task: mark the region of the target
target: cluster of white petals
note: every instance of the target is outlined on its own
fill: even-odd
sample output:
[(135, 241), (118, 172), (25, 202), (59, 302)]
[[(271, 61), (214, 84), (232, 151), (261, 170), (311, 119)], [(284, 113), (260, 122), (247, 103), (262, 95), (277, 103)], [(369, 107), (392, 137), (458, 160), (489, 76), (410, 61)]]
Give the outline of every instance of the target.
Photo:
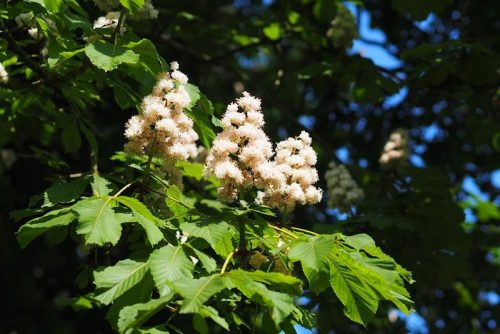
[[(94, 21), (93, 27), (94, 29), (103, 28), (107, 28), (116, 29), (116, 27), (118, 23), (120, 15), (120, 12), (115, 11), (111, 11), (106, 14), (106, 16), (102, 16), (98, 18)], [(126, 29), (124, 25), (121, 25), (120, 28), (119, 34), (122, 35), (126, 32)]]
[(5, 83), (7, 83), (9, 78), (8, 73), (2, 63), (0, 63), (0, 82)]
[(382, 166), (386, 168), (391, 168), (400, 166), (406, 164), (410, 154), (410, 151), (408, 145), (409, 138), (409, 134), (408, 130), (404, 129), (398, 129), (392, 132), (389, 139), (385, 145), (379, 161)]
[(178, 160), (183, 160), (196, 157), (197, 153), (197, 147), (195, 143), (198, 139), (198, 135), (193, 129), (193, 121), (182, 111), (190, 104), (191, 99), (185, 87), (188, 80), (187, 76), (179, 71), (178, 63), (174, 62), (171, 65), (171, 71), (161, 74), (151, 94), (143, 99), (140, 113), (130, 118), (126, 125), (125, 135), (129, 141), (125, 146), (126, 152), (136, 154), (151, 154), (165, 159), (167, 163), (174, 164)]
[[(141, 9), (138, 14), (132, 17), (132, 19), (153, 19), (157, 18), (158, 14), (158, 10), (154, 7), (151, 0), (145, 0), (143, 5)], [(93, 0), (97, 7), (104, 11), (109, 11), (114, 10), (120, 7), (120, 0)]]
[(272, 144), (263, 130), (264, 121), (261, 109), (261, 103), (259, 99), (251, 96), (248, 92), (244, 92), (242, 97), (227, 106), (227, 110), (222, 118), (223, 130), (215, 139), (209, 154), (206, 159), (204, 172), (207, 177), (213, 175), (219, 179), (222, 185), (219, 189), (219, 198), (230, 201), (237, 198), (240, 191), (253, 185), (263, 185), (263, 177), (268, 171), (269, 160), (273, 154)]
[(317, 159), (316, 153), (311, 146), (312, 139), (307, 132), (303, 131), (297, 138), (289, 138), (278, 143), (276, 149), (276, 155), (273, 161), (266, 166), (267, 172), (264, 178), (265, 182), (258, 193), (257, 202), (284, 211), (292, 211), (296, 205), (314, 204), (320, 202), (322, 195), (322, 190), (312, 185), (318, 181), (318, 174), (315, 166)]
[(338, 208), (343, 212), (348, 212), (352, 206), (359, 204), (364, 199), (364, 193), (352, 177), (347, 168), (343, 165), (338, 165), (330, 161), (329, 168), (325, 174), (325, 177), (327, 186), (328, 200), (328, 207), (334, 208)]

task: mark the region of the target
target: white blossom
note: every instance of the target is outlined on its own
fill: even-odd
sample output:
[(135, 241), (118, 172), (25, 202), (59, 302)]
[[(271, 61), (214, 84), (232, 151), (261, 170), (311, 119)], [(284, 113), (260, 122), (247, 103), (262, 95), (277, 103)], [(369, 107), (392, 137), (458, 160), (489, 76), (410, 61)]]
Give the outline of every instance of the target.
[(352, 177), (347, 168), (343, 165), (338, 165), (330, 161), (329, 168), (325, 174), (326, 184), (327, 184), (328, 202), (328, 206), (332, 208), (338, 208), (344, 212), (348, 212), (352, 206), (359, 204), (364, 199), (364, 193)]
[[(119, 20), (120, 14), (120, 12), (115, 11), (111, 11), (106, 14), (106, 16), (102, 16), (98, 18), (94, 21), (93, 27), (94, 29), (105, 28), (116, 29)], [(122, 24), (121, 24), (119, 32), (120, 35), (123, 35), (126, 31), (126, 27)]]
[(189, 234), (185, 232), (182, 232), (182, 234), (180, 230), (176, 231), (176, 235), (177, 241), (178, 239), (181, 244), (185, 244), (186, 243), (189, 236)]
[(409, 134), (408, 130), (404, 129), (397, 129), (391, 133), (390, 137), (384, 147), (383, 151), (379, 160), (380, 164), (385, 168), (394, 168), (406, 164), (410, 154), (410, 151), (408, 145), (409, 138)]
[[(183, 160), (196, 157), (197, 151), (196, 141), (198, 140), (198, 135), (193, 129), (193, 121), (183, 113), (191, 101), (190, 97), (182, 83), (172, 77), (172, 73), (161, 74), (152, 94), (143, 99), (140, 114), (131, 117), (126, 125), (125, 135), (129, 141), (124, 148), (127, 152), (135, 154), (153, 154), (174, 165), (176, 160)], [(164, 84), (172, 81), (172, 85)], [(171, 166), (166, 168), (171, 172)], [(187, 76), (183, 75), (187, 83)]]
[(261, 171), (261, 175), (264, 182), (261, 186), (262, 190), (258, 192), (257, 202), (271, 207), (278, 208), (283, 211), (292, 211), (296, 205), (314, 204), (320, 202), (322, 195), (322, 190), (313, 186), (318, 180), (318, 173), (314, 166), (317, 160), (316, 154), (310, 145), (312, 141), (308, 133), (303, 130), (297, 138), (289, 138), (277, 144), (276, 155), (273, 161), (263, 167)]
[(7, 83), (9, 79), (9, 77), (8, 73), (2, 63), (0, 63), (0, 82), (5, 83)]
[[(272, 144), (262, 128), (264, 124), (262, 116), (256, 116), (256, 114), (262, 115), (260, 99), (251, 96), (248, 92), (244, 92), (242, 97), (238, 99), (233, 103), (229, 104), (222, 118), (223, 130), (214, 140), (212, 148), (207, 156), (204, 171), (206, 176), (214, 175), (220, 180), (222, 185), (219, 189), (219, 198), (226, 200), (232, 200), (236, 199), (241, 189), (263, 182), (260, 177), (259, 169), (273, 156)], [(254, 121), (261, 118), (260, 123)]]

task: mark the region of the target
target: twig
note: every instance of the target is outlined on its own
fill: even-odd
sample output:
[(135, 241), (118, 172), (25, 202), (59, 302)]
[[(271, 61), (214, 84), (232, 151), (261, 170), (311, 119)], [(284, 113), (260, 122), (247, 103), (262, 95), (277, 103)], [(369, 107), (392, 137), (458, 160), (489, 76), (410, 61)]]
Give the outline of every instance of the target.
[(296, 239), (299, 239), (299, 237), (294, 234), (293, 233), (281, 228), (271, 224), (269, 224), (270, 227), (278, 231), (288, 235), (289, 236), (290, 236)]
[(224, 274), (224, 273), (226, 270), (229, 263), (233, 257), (236, 252), (238, 252), (238, 249), (236, 249), (230, 253), (226, 258), (222, 268), (220, 274)]

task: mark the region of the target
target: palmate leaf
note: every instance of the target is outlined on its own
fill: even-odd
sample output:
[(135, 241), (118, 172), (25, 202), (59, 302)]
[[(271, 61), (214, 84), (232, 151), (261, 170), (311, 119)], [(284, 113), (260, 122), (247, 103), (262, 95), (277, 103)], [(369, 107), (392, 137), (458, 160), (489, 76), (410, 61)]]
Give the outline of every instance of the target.
[(113, 209), (115, 202), (111, 197), (92, 197), (80, 201), (73, 206), (74, 211), (78, 214), (79, 225), (77, 226), (76, 233), (84, 236), (86, 244), (95, 244), (101, 246), (107, 243), (116, 244), (120, 238), (122, 229), (121, 223), (131, 219), (128, 216), (116, 213)]
[(184, 278), (189, 279), (193, 277), (192, 273), (194, 266), (193, 262), (188, 258), (184, 251), (183, 246), (180, 245), (176, 247), (169, 245), (163, 247), (152, 252), (148, 261), (155, 285), (162, 296), (170, 293), (171, 289), (169, 283)]
[(310, 237), (308, 241), (300, 240), (290, 249), (289, 254), (292, 260), (300, 261), (304, 272), (313, 290), (319, 292), (330, 286), (343, 304), (345, 313), (351, 320), (365, 325), (372, 319), (378, 308), (380, 301), (386, 300), (391, 302), (404, 312), (409, 312), (412, 305), (409, 295), (405, 288), (403, 278), (410, 282), (411, 275), (401, 267), (389, 256), (383, 253), (367, 235), (362, 235), (347, 237), (340, 234)]
[(189, 223), (183, 223), (180, 227), (182, 231), (187, 233), (192, 236), (201, 238), (207, 241), (217, 254), (225, 257), (234, 249), (230, 232), (232, 228), (230, 225), (222, 221), (212, 221), (208, 220), (208, 221)]
[(204, 277), (197, 279), (183, 279), (173, 282), (172, 284), (176, 292), (184, 298), (180, 312), (181, 313), (195, 313), (199, 312), (203, 304), (211, 298), (211, 297), (225, 288), (225, 283), (220, 274), (216, 274)]
[[(94, 283), (97, 289), (97, 294), (95, 298), (105, 305), (109, 304), (122, 295), (141, 281), (149, 270), (149, 266), (147, 262), (138, 262), (128, 259), (126, 259), (117, 263), (115, 266), (105, 268), (103, 271), (94, 271)], [(104, 292), (99, 292), (104, 290)]]
[[(264, 284), (254, 281), (251, 276), (252, 273), (239, 269), (223, 274), (229, 289), (235, 288), (248, 298), (256, 302), (269, 308), (271, 313), (271, 317), (274, 323), (278, 325), (290, 315), (295, 309), (294, 301), (292, 296), (287, 294), (273, 291), (268, 289)], [(262, 273), (260, 275), (256, 277), (262, 277)]]
[(167, 303), (172, 299), (174, 293), (170, 293), (161, 297), (158, 299), (152, 299), (145, 303), (140, 303), (124, 307), (119, 314), (118, 325), (118, 329), (120, 333), (124, 333), (128, 331), (128, 330), (137, 329), (148, 320), (157, 313), (164, 308)]
[(24, 248), (34, 239), (45, 232), (51, 229), (62, 226), (66, 226), (75, 220), (76, 216), (71, 210), (71, 208), (62, 208), (64, 209), (55, 210), (51, 211), (44, 215), (31, 220), (21, 226), (17, 233), (17, 239), (21, 247)]

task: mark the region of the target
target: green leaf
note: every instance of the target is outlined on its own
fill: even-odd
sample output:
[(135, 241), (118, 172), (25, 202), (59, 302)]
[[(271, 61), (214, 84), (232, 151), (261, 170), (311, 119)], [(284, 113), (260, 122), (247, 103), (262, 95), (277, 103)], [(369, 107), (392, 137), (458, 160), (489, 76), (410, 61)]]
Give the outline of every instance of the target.
[(107, 41), (100, 40), (93, 43), (87, 45), (85, 49), (85, 53), (92, 63), (97, 67), (106, 71), (111, 71), (117, 68), (119, 65), (124, 63), (133, 64), (139, 61), (139, 55), (133, 51), (120, 46), (115, 46)]
[[(412, 303), (406, 290), (398, 266), (393, 259), (386, 255), (372, 244), (371, 237), (361, 235), (356, 238), (350, 240), (350, 245), (339, 244), (329, 257), (330, 275), (330, 282), (334, 291), (345, 307), (344, 312), (352, 321), (367, 325), (376, 312), (380, 301), (385, 300), (390, 301), (403, 312), (408, 313), (412, 307)], [(363, 245), (363, 252), (358, 248), (353, 249), (351, 245)]]
[(200, 309), (199, 313), (202, 317), (211, 319), (220, 326), (228, 331), (229, 331), (229, 326), (226, 320), (220, 316), (217, 310), (211, 306), (203, 305)]
[(219, 274), (209, 276), (196, 279), (184, 279), (173, 282), (174, 290), (184, 298), (180, 312), (181, 313), (195, 313), (199, 312), (203, 304), (220, 291), (226, 287), (224, 281)]
[(344, 311), (347, 317), (356, 322), (366, 325), (373, 317), (378, 307), (378, 301), (379, 299), (373, 290), (358, 277), (359, 273), (357, 273), (348, 267), (344, 257), (342, 263), (337, 256), (332, 262), (330, 268), (330, 279), (331, 285), (335, 293), (345, 307)]
[(119, 0), (123, 7), (127, 8), (131, 14), (135, 15), (139, 13), (142, 8), (144, 4), (144, 0)]
[(185, 279), (192, 278), (192, 272), (194, 268), (194, 264), (193, 263), (184, 252), (183, 246), (180, 245), (176, 247), (169, 245), (163, 247), (152, 252), (148, 260), (152, 276), (156, 286), (159, 291), (160, 295), (165, 295), (171, 292), (169, 284), (179, 279)]
[(96, 174), (92, 176), (91, 186), (93, 193), (93, 195), (98, 197), (105, 196), (109, 195), (113, 190), (113, 188), (111, 182), (100, 176)]
[(180, 189), (175, 185), (171, 185), (166, 192), (167, 197), (165, 200), (168, 207), (174, 214), (176, 216), (182, 216), (189, 211), (192, 206), (191, 204), (187, 202), (182, 193)]
[(131, 209), (134, 217), (139, 224), (145, 231), (148, 239), (151, 245), (155, 245), (159, 242), (164, 238), (162, 232), (158, 226), (165, 226), (165, 222), (158, 218), (154, 216), (144, 204), (138, 200), (134, 198), (124, 196), (120, 196), (116, 198), (117, 201)]
[(64, 209), (54, 210), (40, 217), (33, 219), (29, 221), (20, 228), (17, 233), (17, 239), (21, 247), (24, 248), (34, 239), (46, 231), (52, 229), (56, 227), (65, 226), (69, 225), (76, 217), (74, 213), (71, 210), (71, 208), (62, 208)]
[(191, 99), (190, 103), (186, 107), (186, 109), (191, 110), (191, 108), (195, 105), (200, 98), (200, 92), (198, 87), (192, 84), (188, 83), (187, 82), (184, 86), (189, 95)]
[(225, 257), (235, 249), (232, 244), (231, 231), (231, 226), (222, 221), (215, 222), (203, 221), (204, 222), (184, 223), (180, 226), (181, 230), (192, 236), (201, 238), (207, 241), (215, 251), (215, 252), (223, 257)]
[(293, 295), (298, 295), (302, 294), (302, 287), (301, 289), (302, 281), (292, 276), (287, 275), (277, 272), (266, 272), (259, 270), (254, 271), (246, 273), (252, 280), (274, 286), (272, 288), (278, 289), (288, 294)]
[(107, 243), (114, 245), (119, 241), (122, 229), (121, 225), (124, 221), (124, 216), (116, 213), (113, 209), (112, 205), (115, 206), (115, 201), (110, 198), (88, 198), (77, 203), (72, 207), (76, 213), (77, 211), (79, 223), (76, 230), (77, 234), (84, 235), (86, 244), (95, 244), (101, 246)]
[(44, 192), (44, 202), (42, 207), (52, 206), (59, 203), (67, 203), (78, 199), (86, 188), (90, 181), (90, 179), (86, 177), (82, 177), (72, 181), (65, 183), (54, 184)]
[(140, 303), (124, 307), (119, 314), (118, 325), (118, 329), (120, 333), (124, 333), (131, 329), (137, 329), (146, 322), (153, 316), (164, 308), (166, 304), (170, 301), (173, 296), (173, 293), (163, 296), (158, 299), (153, 299), (145, 303)]
[(269, 39), (274, 41), (280, 39), (281, 35), (281, 29), (279, 23), (274, 22), (265, 27), (263, 30), (264, 35), (269, 38)]
[(60, 12), (63, 8), (64, 4), (63, 5), (63, 0), (43, 0), (43, 2), (45, 6), (49, 12), (54, 13)]
[(334, 244), (330, 238), (323, 236), (318, 236), (306, 241), (300, 241), (291, 247), (289, 254), (290, 259), (300, 261), (303, 267), (307, 267), (315, 271), (319, 271), (327, 269), (327, 257), (331, 250)]
[(193, 251), (197, 259), (198, 258), (199, 259), (206, 271), (210, 273), (215, 271), (217, 267), (217, 264), (215, 260), (201, 251), (197, 249), (186, 244), (185, 246), (189, 247), (191, 251)]
[[(98, 271), (94, 272), (94, 283), (97, 289), (97, 294), (95, 298), (102, 303), (107, 305), (114, 301), (117, 298), (122, 295), (142, 280), (147, 272), (149, 267), (147, 262), (138, 262), (128, 259), (116, 263), (116, 266), (108, 267), (102, 271)], [(99, 293), (99, 291), (104, 289), (106, 292)]]
[(293, 297), (287, 294), (277, 292), (270, 290), (262, 283), (255, 282), (249, 274), (251, 273), (238, 269), (225, 273), (224, 276), (228, 285), (228, 288), (235, 288), (248, 298), (260, 304), (268, 307), (271, 313), (271, 317), (274, 323), (278, 325), (290, 315), (295, 309)]
[(191, 177), (199, 181), (203, 179), (203, 164), (199, 163), (195, 163), (186, 161), (179, 161), (176, 163), (176, 167), (178, 167), (182, 169), (184, 177), (185, 176)]

